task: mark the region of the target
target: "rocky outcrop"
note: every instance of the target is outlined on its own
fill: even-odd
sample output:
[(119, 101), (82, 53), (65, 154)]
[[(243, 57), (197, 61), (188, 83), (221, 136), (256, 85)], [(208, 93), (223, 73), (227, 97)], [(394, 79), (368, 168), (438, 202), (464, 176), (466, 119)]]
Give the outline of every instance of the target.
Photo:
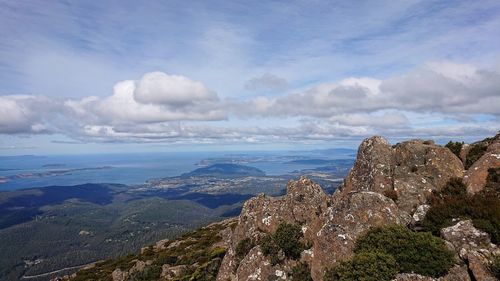
[[(273, 266), (268, 257), (264, 256), (258, 243), (265, 235), (275, 232), (281, 221), (301, 225), (305, 240), (311, 247), (303, 251), (300, 261), (305, 261), (310, 267), (313, 280), (318, 281), (323, 279), (325, 270), (340, 262), (352, 258), (356, 239), (373, 227), (394, 224), (407, 225), (421, 221), (430, 207), (428, 199), (433, 191), (438, 191), (453, 178), (462, 178), (464, 174), (463, 162), (448, 149), (429, 141), (411, 140), (392, 146), (382, 137), (376, 136), (364, 140), (360, 146), (355, 163), (341, 187), (331, 196), (326, 195), (319, 186), (307, 178), (302, 177), (298, 180), (289, 182), (284, 196), (276, 198), (260, 195), (246, 202), (239, 217), (238, 224), (232, 232), (229, 249), (223, 260), (217, 280), (265, 280), (271, 276), (271, 280), (288, 280), (286, 274), (297, 261), (287, 261)], [(478, 267), (473, 254), (463, 256), (463, 250), (457, 250), (457, 263), (446, 276), (436, 279), (415, 274), (399, 274), (395, 280), (471, 280), (468, 270), (475, 270), (479, 277), (480, 269), (472, 269)], [(487, 239), (476, 232), (469, 233), (473, 227), (468, 223), (460, 224), (460, 237), (456, 237), (457, 231), (445, 229), (442, 235), (453, 249), (468, 249), (463, 242), (470, 238), (474, 237), (471, 248), (484, 255), (483, 250), (491, 248), (481, 248), (484, 243), (493, 245)], [(237, 243), (247, 238), (257, 242), (256, 246), (244, 257), (240, 261), (236, 256)], [(485, 266), (486, 258), (479, 263)]]
[(166, 278), (167, 280), (182, 276), (188, 269), (188, 265), (184, 265), (172, 266), (168, 264), (164, 264), (162, 267), (162, 269), (160, 277)]
[[(360, 146), (355, 163), (341, 187), (332, 195), (326, 194), (319, 185), (304, 176), (287, 184), (285, 196), (270, 197), (263, 194), (246, 201), (238, 218), (210, 225), (191, 234), (173, 241), (163, 240), (152, 246), (144, 248), (139, 258), (127, 260), (128, 270), (117, 268), (96, 268), (95, 272), (112, 272), (113, 281), (132, 279), (135, 273), (155, 266), (160, 266), (162, 279), (199, 280), (200, 274), (219, 281), (268, 280), (292, 280), (290, 274), (296, 266), (308, 264), (313, 281), (322, 281), (326, 270), (353, 257), (356, 240), (374, 227), (394, 224), (416, 226), (423, 220), (430, 207), (429, 196), (433, 191), (438, 191), (453, 178), (463, 178), (464, 166), (460, 159), (448, 149), (437, 145), (430, 141), (411, 140), (391, 146), (384, 138), (377, 136), (364, 140)], [(411, 273), (397, 274), (395, 281), (450, 281), (495, 280), (489, 272), (488, 265), (493, 255), (500, 254), (498, 246), (491, 243), (489, 235), (475, 228), (470, 220), (457, 221), (453, 226), (442, 229), (441, 236), (455, 255), (454, 265), (444, 277), (434, 278)], [(295, 259), (285, 258), (284, 249), (277, 250), (279, 262), (273, 261), (265, 254), (265, 237), (276, 232), (282, 222), (299, 225), (303, 235), (301, 242), (305, 245)], [(499, 144), (498, 136), (490, 141), (485, 154), (467, 172), (465, 179), (470, 193), (476, 192), (484, 188), (488, 168), (496, 167)], [(169, 261), (162, 264), (151, 263), (150, 256), (161, 256)], [(171, 255), (177, 255), (174, 260), (170, 262)], [(300, 232), (296, 227), (294, 233)]]
[(493, 168), (500, 168), (500, 134), (493, 138), (487, 147), (486, 151), (467, 171), (464, 177), (464, 182), (467, 187), (467, 191), (472, 194), (476, 193), (480, 191), (484, 188), (488, 174), (488, 169)]
[(392, 170), (394, 165), (393, 150), (387, 140), (379, 136), (374, 136), (363, 141), (359, 147), (356, 160), (354, 166), (349, 173), (344, 183), (340, 188), (338, 195), (345, 194), (354, 191), (372, 191), (382, 193), (386, 190), (394, 189), (393, 188)]
[(489, 273), (488, 266), (492, 256), (500, 254), (500, 248), (491, 242), (490, 235), (475, 228), (470, 220), (466, 220), (464, 221), (460, 221), (452, 226), (442, 229), (441, 236), (452, 245), (455, 252), (459, 255), (460, 259), (466, 262), (470, 271), (476, 280), (497, 280)]
[(321, 227), (314, 238), (313, 255), (311, 262), (311, 272), (314, 279), (319, 281), (323, 276), (326, 268), (345, 260), (350, 259), (353, 255), (353, 250), (356, 239), (362, 234), (372, 227), (380, 226), (390, 224), (400, 224), (404, 222), (400, 215), (396, 204), (390, 199), (379, 193), (368, 191), (361, 191), (348, 194), (345, 198), (345, 200), (339, 201), (327, 210), (324, 217), (319, 220)]
[(406, 273), (402, 274), (398, 274), (393, 281), (471, 281), (468, 271), (466, 266), (457, 265), (450, 269), (449, 273), (445, 276), (438, 278), (434, 278), (417, 274), (410, 274)]
[[(219, 272), (218, 280), (249, 280), (250, 271), (241, 269), (248, 268), (247, 263), (252, 262), (252, 267), (264, 274), (285, 271), (279, 266), (271, 266), (268, 259), (262, 255), (257, 245), (240, 263), (236, 260), (235, 249), (238, 242), (246, 238), (250, 238), (257, 242), (267, 233), (273, 233), (280, 223), (284, 221), (301, 225), (305, 240), (312, 244), (311, 248), (303, 252), (303, 259), (308, 261), (311, 267), (312, 276), (316, 280), (321, 280), (327, 267), (352, 257), (355, 239), (371, 227), (389, 224), (402, 224), (407, 220), (400, 216), (397, 206), (394, 201), (379, 193), (371, 191), (358, 191), (347, 194), (343, 200), (338, 200), (334, 205), (332, 199), (322, 191), (320, 187), (309, 179), (303, 177), (298, 180), (288, 182), (286, 195), (280, 198), (274, 198), (261, 195), (246, 202), (239, 217), (239, 222), (233, 233), (232, 244), (224, 259)], [(247, 258), (250, 253), (252, 258)]]
[(333, 197), (340, 198), (353, 191), (367, 190), (385, 194), (393, 191), (397, 197), (396, 203), (401, 211), (407, 212), (407, 216), (413, 215), (418, 206), (427, 203), (427, 198), (433, 190), (439, 190), (452, 178), (461, 178), (463, 174), (463, 164), (449, 149), (436, 145), (432, 142), (416, 140), (403, 142), (392, 147), (386, 140), (378, 136), (365, 139), (360, 146), (355, 164), (342, 186)]
[(302, 177), (298, 180), (288, 182), (286, 189), (286, 195), (280, 198), (269, 197), (262, 194), (247, 201), (244, 205), (238, 221), (238, 226), (234, 229), (229, 249), (223, 260), (217, 280), (247, 280), (242, 277), (246, 271), (241, 271), (239, 267), (246, 268), (245, 264), (251, 261), (255, 268), (260, 268), (261, 274), (266, 274), (272, 271), (277, 273), (284, 270), (278, 266), (272, 267), (266, 257), (263, 256), (258, 246), (251, 250), (253, 258), (251, 260), (245, 259), (240, 262), (237, 261), (235, 254), (236, 247), (238, 242), (246, 238), (250, 238), (254, 241), (258, 241), (267, 233), (274, 233), (281, 222), (286, 222), (300, 224), (304, 234), (305, 240), (314, 241), (325, 213), (328, 211), (331, 200), (321, 187), (309, 179)]
[(394, 159), (393, 186), (398, 196), (397, 204), (400, 209), (411, 214), (415, 211), (418, 206), (427, 203), (427, 199), (433, 190), (439, 190), (452, 178), (461, 178), (463, 175), (463, 167), (461, 161), (448, 149), (431, 143), (420, 141), (408, 141), (396, 145), (394, 149)]
[(115, 281), (123, 281), (127, 280), (129, 275), (128, 271), (122, 271), (119, 267), (112, 272), (112, 280)]
[(463, 144), (460, 151), (459, 156), (459, 157), (464, 164), (465, 167), (466, 158), (469, 151), (471, 147), (469, 144)]

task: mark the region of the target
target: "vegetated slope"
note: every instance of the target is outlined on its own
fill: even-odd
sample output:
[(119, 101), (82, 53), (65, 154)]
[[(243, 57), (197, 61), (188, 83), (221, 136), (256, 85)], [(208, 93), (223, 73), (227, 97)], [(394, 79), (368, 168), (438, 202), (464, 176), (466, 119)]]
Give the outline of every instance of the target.
[[(162, 259), (156, 246), (137, 255), (125, 258), (126, 266), (119, 260), (105, 262), (66, 278), (80, 280), (310, 280), (318, 281), (391, 280), (498, 280), (500, 249), (496, 243), (497, 206), (488, 205), (498, 203), (498, 169), (500, 165), (500, 136), (491, 139), (483, 154), (465, 171), (463, 162), (447, 148), (436, 145), (431, 141), (408, 141), (392, 146), (382, 137), (367, 138), (360, 146), (355, 164), (341, 187), (331, 196), (325, 193), (319, 185), (304, 177), (286, 184), (286, 194), (280, 197), (258, 196), (247, 201), (236, 221), (220, 223), (211, 226), (219, 234), (214, 241), (195, 234), (183, 237), (181, 242), (169, 242), (165, 249), (174, 249)], [(448, 208), (436, 217), (445, 219), (433, 232), (427, 232), (427, 222), (435, 211), (446, 199), (450, 190), (462, 199), (482, 195), (482, 208), (460, 213), (460, 209)], [(200, 260), (192, 259), (193, 253), (199, 253)]]
[[(1, 280), (18, 280), (22, 275), (31, 276), (80, 265), (100, 260), (136, 252), (143, 246), (168, 237), (176, 237), (187, 231), (207, 224), (216, 220), (223, 219), (216, 213), (224, 210), (212, 210), (191, 201), (166, 200), (159, 198), (146, 198), (128, 202), (117, 202), (103, 206), (85, 202), (70, 201), (59, 205), (44, 207), (44, 215), (39, 215), (37, 219), (4, 229), (0, 230), (0, 256)], [(48, 280), (50, 276), (33, 280)]]

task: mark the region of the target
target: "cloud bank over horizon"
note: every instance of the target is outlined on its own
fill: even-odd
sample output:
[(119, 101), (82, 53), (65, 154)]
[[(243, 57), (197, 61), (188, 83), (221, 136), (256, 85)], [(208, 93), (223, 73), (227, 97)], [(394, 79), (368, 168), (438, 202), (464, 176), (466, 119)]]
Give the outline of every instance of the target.
[[(440, 137), (471, 136), (486, 134), (495, 134), (498, 129), (500, 96), (500, 73), (494, 69), (480, 69), (470, 65), (442, 61), (428, 63), (401, 75), (382, 80), (365, 77), (360, 78), (352, 77), (333, 82), (321, 83), (304, 90), (291, 90), (276, 97), (260, 96), (237, 99), (221, 98), (201, 82), (182, 76), (156, 72), (145, 73), (140, 79), (119, 81), (114, 85), (112, 95), (102, 97), (90, 96), (79, 99), (55, 99), (44, 96), (10, 95), (0, 97), (0, 134), (41, 134), (60, 133), (83, 142), (151, 142), (188, 140), (205, 143), (210, 140), (220, 140), (240, 142), (258, 142), (316, 140), (329, 140), (341, 138), (359, 138), (373, 134)], [(411, 120), (433, 115), (453, 121), (457, 124), (426, 124), (422, 127)], [(263, 119), (270, 121), (266, 125), (234, 126), (226, 123), (233, 120), (245, 120), (258, 125)], [(297, 120), (286, 126), (273, 124), (273, 119), (284, 119)], [(478, 116), (488, 116), (489, 121), (475, 122)]]

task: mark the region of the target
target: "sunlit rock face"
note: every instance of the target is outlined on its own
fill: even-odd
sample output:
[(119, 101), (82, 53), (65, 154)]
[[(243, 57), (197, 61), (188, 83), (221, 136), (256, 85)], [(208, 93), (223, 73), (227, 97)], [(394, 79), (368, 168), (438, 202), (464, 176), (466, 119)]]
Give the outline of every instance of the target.
[[(429, 208), (428, 198), (432, 192), (441, 190), (451, 178), (464, 178), (464, 166), (462, 161), (447, 148), (437, 145), (431, 141), (413, 140), (391, 145), (383, 137), (376, 136), (363, 140), (360, 146), (355, 163), (341, 187), (331, 197), (324, 193), (319, 185), (304, 177), (288, 183), (285, 196), (279, 197), (271, 197), (260, 195), (246, 202), (238, 219), (238, 224), (232, 231), (228, 251), (222, 263), (217, 280), (265, 280), (269, 277), (273, 280), (289, 280), (290, 276), (284, 274), (300, 261), (304, 261), (310, 266), (312, 278), (316, 281), (323, 280), (325, 271), (340, 262), (352, 258), (356, 239), (373, 227), (394, 224), (406, 225), (421, 221)], [(303, 240), (308, 242), (309, 248), (303, 251), (299, 261), (287, 261), (273, 266), (257, 244), (243, 259), (238, 260), (235, 253), (238, 242), (248, 237), (258, 242), (264, 236), (275, 232), (281, 222), (293, 223), (300, 225), (304, 234)], [(442, 235), (449, 245), (455, 250), (461, 247), (455, 244), (472, 235), (482, 241), (471, 242), (475, 249), (466, 256), (460, 256), (460, 250), (457, 250), (457, 263), (446, 276), (436, 279), (415, 274), (399, 274), (395, 280), (471, 280), (469, 274), (472, 265), (479, 276), (486, 260), (476, 256), (480, 245), (491, 244), (488, 237), (476, 236), (468, 223), (462, 223), (458, 232), (465, 237), (455, 238), (456, 232), (445, 228)], [(488, 148), (491, 154), (496, 152), (495, 148)], [(493, 165), (490, 160), (483, 166)], [(469, 268), (465, 262), (469, 262)]]
[(364, 140), (360, 146), (355, 164), (341, 188), (334, 194), (334, 198), (340, 198), (353, 191), (369, 190), (383, 194), (391, 192), (397, 196), (396, 203), (401, 211), (409, 216), (413, 214), (419, 206), (427, 203), (427, 199), (433, 190), (439, 190), (452, 178), (463, 178), (463, 163), (449, 149), (436, 145), (430, 141), (415, 140), (403, 142), (392, 146), (382, 137), (376, 136)]
[(483, 189), (485, 185), (488, 174), (488, 169), (493, 168), (500, 168), (500, 134), (497, 134), (486, 148), (486, 152), (466, 171), (464, 178), (464, 182), (467, 187), (467, 191), (471, 194), (477, 193)]

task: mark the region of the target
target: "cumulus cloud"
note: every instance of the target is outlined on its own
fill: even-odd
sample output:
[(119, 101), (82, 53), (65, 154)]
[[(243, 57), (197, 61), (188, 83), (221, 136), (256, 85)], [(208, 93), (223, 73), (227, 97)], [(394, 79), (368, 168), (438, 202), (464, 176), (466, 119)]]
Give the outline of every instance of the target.
[(394, 107), (423, 112), (439, 112), (459, 114), (500, 114), (500, 73), (496, 71), (487, 69), (478, 69), (471, 65), (459, 64), (448, 62), (429, 63), (425, 67), (412, 71), (405, 75), (388, 79), (382, 82), (379, 89), (386, 95), (385, 99)]
[(266, 73), (259, 77), (255, 77), (247, 81), (245, 85), (245, 89), (252, 91), (262, 91), (269, 90), (280, 91), (284, 90), (288, 87), (288, 83), (285, 79), (269, 73)]
[[(373, 78), (349, 78), (329, 83), (322, 83), (302, 91), (294, 91), (277, 97), (261, 96), (244, 100), (222, 100), (202, 83), (185, 77), (157, 72), (147, 73), (138, 80), (127, 80), (116, 83), (110, 95), (102, 97), (93, 96), (62, 101), (40, 96), (0, 96), (0, 134), (28, 134), (55, 132), (62, 133), (80, 142), (197, 142), (201, 143), (307, 141), (361, 138), (377, 133), (391, 137), (406, 136), (412, 137), (492, 135), (498, 130), (500, 95), (500, 75), (498, 71), (447, 62), (429, 63), (403, 75), (382, 80)], [(478, 121), (478, 116), (484, 119)]]
[(311, 117), (328, 118), (344, 114), (348, 114), (364, 112), (374, 112), (382, 110), (401, 110), (417, 112), (434, 112), (454, 114), (487, 114), (500, 115), (500, 73), (494, 70), (476, 68), (470, 65), (457, 64), (449, 62), (429, 63), (404, 75), (382, 80), (370, 78), (351, 78), (332, 83), (323, 83), (303, 92), (297, 92), (274, 98), (259, 97), (249, 101), (242, 102), (240, 106), (236, 105), (238, 115), (305, 116)]
[(39, 96), (21, 95), (9, 95), (7, 96), (0, 96), (0, 133), (7, 134), (31, 134), (48, 133), (49, 130), (44, 123), (43, 119), (50, 113), (55, 106), (54, 102), (44, 97)]
[(76, 118), (92, 125), (108, 125), (165, 122), (170, 121), (202, 120), (224, 120), (225, 115), (221, 107), (217, 94), (208, 90), (201, 82), (194, 81), (182, 76), (170, 75), (159, 72), (147, 73), (138, 81), (130, 80), (122, 81), (115, 84), (112, 95), (104, 98), (92, 97), (87, 97), (80, 100), (68, 100), (64, 104)]
[(180, 107), (191, 106), (198, 103), (211, 102), (215, 102), (219, 100), (215, 93), (207, 89), (203, 83), (196, 81), (194, 81), (186, 77), (177, 75), (168, 75), (162, 72), (152, 72), (144, 75), (136, 84), (134, 91), (134, 98), (137, 102), (144, 103), (160, 104), (175, 107)]

